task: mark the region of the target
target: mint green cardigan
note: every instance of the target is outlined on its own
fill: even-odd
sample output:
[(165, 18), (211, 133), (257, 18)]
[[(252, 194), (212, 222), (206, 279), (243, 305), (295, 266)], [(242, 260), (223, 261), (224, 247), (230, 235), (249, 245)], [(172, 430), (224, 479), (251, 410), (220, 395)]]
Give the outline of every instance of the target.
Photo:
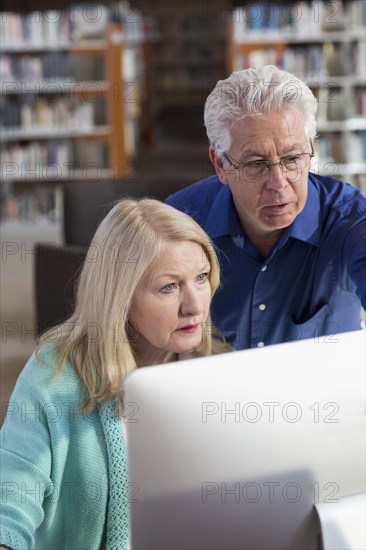
[(49, 550), (90, 550), (102, 548), (113, 550), (126, 549), (128, 544), (128, 498), (127, 455), (121, 420), (115, 413), (115, 403), (106, 407), (98, 406), (89, 414), (82, 414), (79, 410), (82, 399), (82, 385), (74, 367), (68, 362), (59, 378), (54, 381), (55, 357), (52, 345), (46, 344), (40, 354), (45, 366), (39, 363), (33, 354), (20, 375), (10, 401), (6, 418), (1, 433), (1, 498), (0, 543), (16, 550), (35, 548)]

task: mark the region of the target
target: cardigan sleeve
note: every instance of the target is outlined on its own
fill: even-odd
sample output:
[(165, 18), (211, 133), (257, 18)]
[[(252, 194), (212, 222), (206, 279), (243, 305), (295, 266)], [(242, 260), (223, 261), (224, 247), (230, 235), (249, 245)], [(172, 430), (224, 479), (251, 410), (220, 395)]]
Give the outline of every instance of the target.
[(50, 371), (39, 365), (33, 356), (30, 360), (19, 378), (8, 405), (8, 409), (1, 433), (1, 496), (0, 507), (1, 513), (0, 536), (0, 543), (16, 550), (33, 548), (35, 531), (44, 518), (43, 503), (44, 497), (52, 494), (53, 486), (51, 479), (51, 466), (52, 462), (51, 441), (48, 420), (45, 404), (47, 399), (43, 392), (42, 378), (46, 375), (39, 370)]

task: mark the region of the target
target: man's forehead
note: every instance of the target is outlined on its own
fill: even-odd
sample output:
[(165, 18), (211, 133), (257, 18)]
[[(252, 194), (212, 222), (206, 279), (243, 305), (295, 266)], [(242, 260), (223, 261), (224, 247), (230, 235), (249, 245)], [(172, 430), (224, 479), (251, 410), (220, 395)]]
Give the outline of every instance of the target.
[(274, 124), (279, 130), (284, 130), (291, 134), (299, 130), (303, 125), (303, 115), (298, 110), (292, 109), (283, 110), (285, 111), (254, 115), (245, 115), (233, 121), (229, 127), (229, 131), (232, 135), (238, 131), (242, 132), (255, 130), (261, 132), (268, 127), (268, 125)]
[(304, 124), (301, 115), (295, 112), (290, 113), (274, 113), (271, 115), (261, 115), (253, 117), (247, 117), (237, 120), (231, 127), (229, 132), (231, 144), (230, 149), (240, 153), (242, 151), (253, 153), (261, 152), (275, 143), (278, 148), (279, 144), (284, 152), (303, 147), (306, 145), (306, 133), (304, 129)]

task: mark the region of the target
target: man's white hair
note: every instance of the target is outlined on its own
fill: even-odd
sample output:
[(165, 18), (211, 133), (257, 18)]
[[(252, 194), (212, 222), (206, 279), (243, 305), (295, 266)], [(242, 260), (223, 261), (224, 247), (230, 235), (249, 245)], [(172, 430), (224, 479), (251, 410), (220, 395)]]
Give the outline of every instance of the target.
[(215, 148), (218, 156), (228, 151), (231, 144), (230, 127), (238, 120), (246, 117), (266, 115), (275, 112), (280, 112), (290, 109), (297, 111), (302, 117), (305, 131), (310, 140), (314, 140), (316, 133), (316, 123), (317, 101), (309, 87), (297, 77), (272, 65), (270, 65), (233, 72), (227, 79), (218, 81), (214, 89), (206, 99), (204, 111), (204, 120), (209, 141)]

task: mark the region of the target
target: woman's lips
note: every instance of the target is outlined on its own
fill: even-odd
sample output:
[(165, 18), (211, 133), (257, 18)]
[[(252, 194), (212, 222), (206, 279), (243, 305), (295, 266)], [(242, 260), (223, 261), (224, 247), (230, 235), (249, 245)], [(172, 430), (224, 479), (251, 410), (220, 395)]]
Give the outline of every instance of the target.
[(178, 332), (191, 333), (193, 333), (198, 329), (199, 325), (200, 324), (195, 324), (193, 325), (187, 325), (177, 329)]

